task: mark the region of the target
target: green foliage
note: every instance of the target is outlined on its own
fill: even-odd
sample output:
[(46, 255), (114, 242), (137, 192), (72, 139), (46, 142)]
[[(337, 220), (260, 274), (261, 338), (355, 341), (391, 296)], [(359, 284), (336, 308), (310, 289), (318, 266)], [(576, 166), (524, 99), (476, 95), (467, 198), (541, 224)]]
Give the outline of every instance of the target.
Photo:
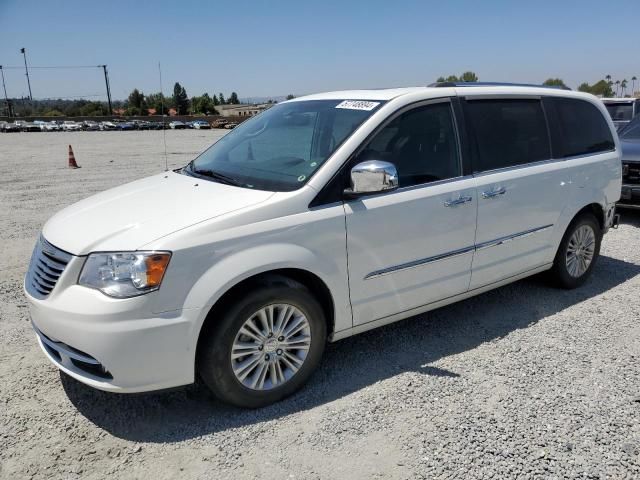
[(228, 103), (234, 105), (239, 104), (240, 102), (238, 98), (238, 96), (236, 92), (232, 92), (228, 100)]
[(225, 99), (223, 94), (220, 92), (218, 96), (218, 100), (220, 105), (223, 105), (227, 103)]
[(191, 98), (191, 109), (192, 113), (197, 114), (216, 114), (217, 112), (215, 106), (214, 100), (210, 97), (208, 93), (204, 93), (203, 95), (199, 96), (195, 96)]
[(465, 72), (459, 77), (461, 82), (477, 82), (478, 78), (475, 72), (470, 71), (466, 71), (468, 72)]
[[(170, 107), (171, 99), (167, 99), (162, 93), (158, 92), (146, 96), (146, 103), (147, 109), (155, 109), (157, 115), (162, 115), (168, 113), (168, 108)], [(162, 107), (164, 104), (164, 112)]]
[(292, 94), (290, 94), (286, 96), (286, 100), (291, 100), (295, 98), (296, 97)]
[(130, 115), (147, 115), (148, 111), (147, 110), (148, 107), (145, 98), (144, 94), (136, 88), (130, 94), (127, 101), (125, 114)]
[(437, 78), (436, 82), (450, 82), (454, 83), (459, 82), (478, 82), (478, 77), (476, 73), (472, 71), (467, 71), (458, 76), (454, 75), (450, 75), (446, 78), (442, 76)]
[(60, 117), (64, 116), (64, 113), (60, 111), (55, 109), (50, 109), (52, 110), (47, 110), (42, 113), (43, 116), (50, 117)]
[(189, 105), (189, 99), (187, 94), (185, 88), (181, 86), (177, 81), (174, 86), (173, 93), (173, 106), (177, 111), (179, 115), (185, 115), (188, 113)]
[(578, 90), (582, 92), (590, 93), (597, 96), (604, 97), (611, 97), (615, 95), (611, 87), (611, 82), (607, 81), (603, 79), (591, 85), (585, 82), (579, 85)]
[(549, 78), (543, 82), (543, 85), (550, 86), (555, 86), (564, 88), (568, 88), (567, 86), (562, 79), (558, 78)]

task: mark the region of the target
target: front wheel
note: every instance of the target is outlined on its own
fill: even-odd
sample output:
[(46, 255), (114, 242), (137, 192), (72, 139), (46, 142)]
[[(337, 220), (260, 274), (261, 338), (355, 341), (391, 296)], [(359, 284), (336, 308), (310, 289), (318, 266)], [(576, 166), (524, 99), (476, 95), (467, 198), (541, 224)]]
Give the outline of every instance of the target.
[(198, 354), (198, 370), (204, 382), (219, 399), (236, 406), (254, 408), (268, 405), (288, 396), (303, 386), (320, 362), (326, 339), (326, 324), (323, 310), (311, 293), (301, 284), (285, 277), (273, 277), (265, 284), (258, 286), (225, 310), (220, 319), (212, 318), (203, 335)]
[(554, 281), (560, 286), (567, 289), (575, 288), (583, 284), (590, 275), (599, 255), (602, 237), (602, 231), (596, 218), (592, 214), (586, 213), (575, 218), (567, 229), (558, 249), (551, 272)]

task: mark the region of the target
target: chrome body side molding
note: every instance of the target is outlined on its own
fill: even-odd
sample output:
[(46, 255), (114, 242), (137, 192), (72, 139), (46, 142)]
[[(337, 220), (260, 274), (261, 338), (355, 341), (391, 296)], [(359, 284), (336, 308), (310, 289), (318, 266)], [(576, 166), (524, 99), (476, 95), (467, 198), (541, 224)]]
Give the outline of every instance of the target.
[(502, 237), (473, 246), (471, 246), (434, 256), (416, 260), (409, 262), (389, 267), (369, 273), (364, 277), (364, 281), (393, 273), (419, 267), (429, 263), (435, 262), (463, 255), (473, 251), (489, 248), (507, 243), (516, 239), (524, 238), (547, 230), (553, 227), (553, 224), (547, 225)]

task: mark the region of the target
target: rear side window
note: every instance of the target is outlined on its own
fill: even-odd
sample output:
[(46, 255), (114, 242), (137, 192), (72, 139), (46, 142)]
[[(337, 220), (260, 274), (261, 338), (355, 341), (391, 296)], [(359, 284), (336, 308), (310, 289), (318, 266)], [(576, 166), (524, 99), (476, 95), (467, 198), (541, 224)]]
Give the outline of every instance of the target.
[(554, 134), (554, 144), (555, 148), (554, 155), (557, 159), (612, 150), (616, 147), (607, 122), (598, 108), (590, 102), (578, 99), (552, 97), (547, 99), (555, 108), (556, 116), (559, 123), (557, 130)]
[(546, 120), (540, 101), (536, 99), (492, 99), (490, 100), (469, 100), (466, 104), (466, 111), (470, 125), (475, 133), (478, 155), (478, 160), (474, 166), (475, 172), (492, 170), (551, 159), (550, 144)]

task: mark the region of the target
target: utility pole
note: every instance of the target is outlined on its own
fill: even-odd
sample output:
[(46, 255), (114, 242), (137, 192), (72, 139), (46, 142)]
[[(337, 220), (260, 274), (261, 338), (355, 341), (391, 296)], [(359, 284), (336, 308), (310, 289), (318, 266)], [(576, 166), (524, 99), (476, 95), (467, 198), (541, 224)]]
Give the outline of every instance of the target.
[(109, 114), (113, 116), (112, 106), (112, 102), (111, 97), (109, 80), (108, 76), (107, 67), (106, 65), (100, 65), (103, 69), (105, 80), (106, 89), (108, 102)]
[(7, 112), (9, 117), (12, 117), (11, 105), (9, 104), (6, 88), (4, 75), (4, 71), (1, 64), (0, 67), (0, 72), (2, 76), (2, 81), (4, 93), (5, 101), (7, 108)]
[(25, 67), (27, 82), (28, 82), (29, 96), (30, 101), (32, 101), (32, 95), (30, 83), (28, 68), (26, 56), (26, 50), (25, 48), (21, 48), (21, 53), (23, 54)]

